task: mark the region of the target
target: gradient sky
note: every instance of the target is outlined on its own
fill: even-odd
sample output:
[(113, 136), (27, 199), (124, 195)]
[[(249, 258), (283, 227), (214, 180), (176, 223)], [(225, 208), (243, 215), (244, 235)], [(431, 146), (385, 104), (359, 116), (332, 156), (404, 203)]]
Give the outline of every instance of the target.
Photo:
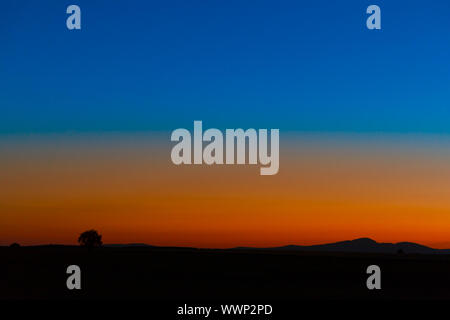
[(82, 31), (68, 31), (65, 25), (66, 7), (74, 1), (7, 1), (0, 12), (0, 69), (0, 105), (2, 109), (0, 128), (1, 133), (89, 131), (126, 131), (171, 130), (189, 125), (193, 119), (201, 119), (212, 127), (275, 127), (285, 130), (305, 131), (384, 132), (418, 132), (449, 133), (450, 110), (449, 106), (450, 44), (448, 40), (450, 3), (446, 1), (376, 1), (382, 11), (382, 30), (372, 31), (365, 27), (367, 1), (207, 1), (115, 1), (77, 0), (82, 12)]
[[(205, 247), (256, 246), (317, 243), (369, 236), (379, 241), (414, 241), (439, 247), (450, 247), (450, 43), (449, 1), (233, 1), (12, 1), (2, 4), (0, 14), (0, 228), (0, 243), (74, 243), (78, 234), (88, 228), (98, 228), (107, 242), (144, 242), (160, 245), (184, 245)], [(192, 130), (193, 120), (202, 120), (205, 128), (279, 128), (281, 132), (280, 174), (262, 178), (257, 167), (242, 166), (204, 167), (176, 167), (170, 161), (170, 131), (183, 126)], [(67, 31), (65, 10), (69, 4), (79, 4), (82, 14), (82, 31)], [(370, 31), (365, 27), (366, 9), (371, 3), (381, 6), (382, 30)]]

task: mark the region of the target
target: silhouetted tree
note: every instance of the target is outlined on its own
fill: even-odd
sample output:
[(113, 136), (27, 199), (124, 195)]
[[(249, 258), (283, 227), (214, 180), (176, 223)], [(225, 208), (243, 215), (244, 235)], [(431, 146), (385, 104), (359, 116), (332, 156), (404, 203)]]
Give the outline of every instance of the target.
[(20, 244), (15, 242), (11, 244), (10, 245), (11, 248), (16, 248), (20, 247)]
[(99, 233), (95, 230), (89, 230), (80, 234), (78, 241), (81, 246), (84, 246), (90, 248), (97, 247), (102, 245), (102, 239), (101, 241), (102, 236), (98, 234)]
[(404, 251), (401, 247), (399, 250), (398, 248), (397, 254), (402, 255), (404, 254)]

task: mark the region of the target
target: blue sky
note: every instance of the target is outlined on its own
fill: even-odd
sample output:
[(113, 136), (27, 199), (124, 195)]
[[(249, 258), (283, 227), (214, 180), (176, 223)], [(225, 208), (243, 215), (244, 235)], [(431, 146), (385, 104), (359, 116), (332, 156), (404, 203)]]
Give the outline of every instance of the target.
[[(70, 1), (22, 1), (2, 3), (0, 14), (0, 134), (71, 132), (120, 132), (173, 130), (179, 127), (191, 127), (194, 120), (203, 120), (205, 127), (229, 128), (240, 127), (279, 128), (286, 131), (315, 132), (450, 133), (450, 2), (446, 1), (258, 1), (217, 0), (205, 1), (121, 1), (74, 0)], [(82, 12), (82, 31), (69, 31), (66, 27), (66, 6), (78, 3)], [(366, 30), (366, 7), (371, 4), (380, 5), (382, 14), (382, 30)]]

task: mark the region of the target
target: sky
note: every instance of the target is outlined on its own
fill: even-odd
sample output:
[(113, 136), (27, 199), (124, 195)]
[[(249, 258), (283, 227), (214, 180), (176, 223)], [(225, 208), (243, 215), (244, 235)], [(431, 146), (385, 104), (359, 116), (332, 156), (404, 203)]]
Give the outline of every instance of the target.
[[(96, 227), (104, 236), (105, 242), (143, 242), (159, 245), (180, 245), (206, 247), (257, 246), (318, 243), (370, 236), (379, 241), (414, 241), (438, 247), (449, 247), (450, 209), (450, 147), (450, 44), (448, 40), (450, 3), (446, 1), (256, 1), (10, 1), (0, 6), (0, 168), (0, 245), (16, 241), (26, 244), (51, 243), (75, 243), (78, 233)], [(271, 177), (260, 177), (256, 166), (214, 167), (174, 166), (170, 161), (170, 131), (180, 127), (192, 130), (193, 120), (202, 120), (204, 127), (227, 128), (280, 128), (280, 173)], [(81, 6), (81, 30), (66, 29), (66, 7), (72, 3)], [(366, 29), (366, 7), (374, 3), (381, 7), (381, 30)]]
[(81, 1), (82, 30), (69, 31), (65, 24), (68, 1), (11, 1), (3, 4), (0, 16), (0, 34), (2, 45), (0, 52), (0, 103), (3, 115), (0, 120), (0, 133), (137, 131), (170, 130), (189, 125), (193, 119), (201, 119), (212, 127), (240, 126), (245, 127), (277, 127), (283, 130), (331, 132), (418, 132), (449, 133), (449, 63), (450, 43), (447, 36), (450, 29), (448, 1), (377, 1), (382, 11), (382, 30), (366, 29), (366, 7), (373, 3), (362, 1), (249, 1)]

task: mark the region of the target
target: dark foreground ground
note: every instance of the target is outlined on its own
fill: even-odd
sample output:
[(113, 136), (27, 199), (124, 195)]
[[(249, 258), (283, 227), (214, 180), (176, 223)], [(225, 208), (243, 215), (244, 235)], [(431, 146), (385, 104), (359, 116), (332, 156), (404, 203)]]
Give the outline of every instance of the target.
[[(404, 255), (279, 252), (243, 250), (209, 250), (162, 248), (101, 248), (89, 251), (82, 247), (42, 247), (0, 248), (0, 299), (7, 299), (108, 299), (112, 298), (190, 301), (260, 301), (321, 299), (450, 299), (450, 255)], [(66, 267), (74, 264), (80, 266), (82, 274), (82, 289), (70, 291), (66, 288)], [(382, 274), (381, 278), (382, 290), (370, 290), (366, 289), (366, 267), (373, 264), (380, 266)]]

